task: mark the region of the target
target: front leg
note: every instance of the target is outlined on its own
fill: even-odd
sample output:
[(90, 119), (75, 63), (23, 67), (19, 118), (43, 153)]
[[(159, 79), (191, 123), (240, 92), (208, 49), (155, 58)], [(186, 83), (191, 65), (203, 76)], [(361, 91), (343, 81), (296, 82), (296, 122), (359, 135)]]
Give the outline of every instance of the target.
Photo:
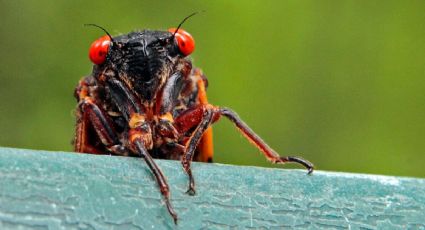
[(219, 108), (218, 112), (220, 116), (224, 116), (229, 119), (248, 140), (253, 144), (264, 154), (267, 159), (273, 163), (279, 164), (283, 164), (289, 162), (297, 163), (302, 165), (308, 170), (308, 174), (312, 174), (314, 167), (312, 163), (306, 160), (299, 157), (293, 156), (286, 156), (282, 157), (262, 140), (245, 122), (241, 120), (235, 112), (228, 108)]
[(186, 144), (185, 151), (181, 160), (182, 162), (183, 168), (188, 175), (189, 179), (189, 186), (187, 192), (190, 196), (195, 194), (195, 184), (191, 169), (191, 163), (193, 159), (194, 153), (204, 133), (206, 132), (213, 120), (216, 108), (210, 105), (201, 105), (193, 109), (188, 111), (179, 116), (176, 120), (175, 125), (179, 131), (183, 131), (182, 133), (194, 127), (197, 127), (192, 133), (189, 139)]
[(189, 178), (189, 193), (194, 193), (194, 180), (190, 168), (190, 163), (192, 160), (194, 151), (199, 141), (199, 139), (202, 134), (209, 126), (212, 122), (216, 122), (221, 116), (224, 116), (234, 123), (240, 132), (263, 153), (266, 158), (273, 163), (278, 163), (283, 164), (289, 162), (297, 163), (302, 165), (308, 170), (308, 174), (312, 173), (314, 168), (313, 164), (308, 161), (296, 156), (281, 156), (277, 153), (260, 138), (246, 123), (242, 121), (236, 113), (229, 109), (216, 107), (209, 105), (201, 105), (192, 109), (188, 110), (177, 118), (174, 124), (179, 133), (184, 133), (190, 130), (194, 127), (197, 127), (186, 144), (186, 152), (182, 158), (182, 162), (184, 169), (188, 174)]
[(165, 177), (162, 172), (149, 153), (146, 149), (152, 149), (153, 145), (152, 132), (150, 125), (145, 119), (143, 108), (136, 99), (136, 97), (128, 87), (121, 82), (110, 77), (107, 83), (113, 101), (123, 115), (127, 122), (130, 129), (128, 134), (129, 142), (129, 148), (140, 157), (143, 158), (153, 174), (156, 180), (163, 198), (164, 197), (167, 208), (175, 223), (177, 223), (178, 218), (176, 212), (175, 212), (170, 200), (170, 191)]
[(133, 150), (139, 156), (144, 159), (154, 176), (160, 189), (160, 191), (165, 200), (166, 206), (175, 223), (177, 224), (178, 217), (171, 203), (170, 198), (170, 191), (169, 186), (165, 177), (160, 169), (151, 156), (147, 150), (146, 146), (152, 145), (151, 133), (152, 131), (147, 123), (141, 120), (136, 126), (132, 127), (129, 131), (129, 138), (130, 146)]
[[(75, 93), (79, 103), (77, 109), (77, 114), (76, 135), (74, 141), (74, 150), (77, 152), (81, 152), (99, 154), (105, 154), (104, 149), (95, 146), (99, 141), (105, 148), (105, 149), (114, 154), (121, 155), (127, 155), (128, 151), (121, 143), (114, 129), (113, 123), (107, 114), (96, 104), (94, 98), (90, 97), (90, 78), (84, 78), (78, 85)], [(95, 135), (90, 133), (90, 129), (94, 130)]]

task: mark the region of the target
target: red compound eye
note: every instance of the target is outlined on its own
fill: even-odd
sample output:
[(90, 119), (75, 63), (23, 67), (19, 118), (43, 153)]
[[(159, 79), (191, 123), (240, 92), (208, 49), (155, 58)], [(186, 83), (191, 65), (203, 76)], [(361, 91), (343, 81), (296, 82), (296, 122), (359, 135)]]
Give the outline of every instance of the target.
[[(178, 29), (177, 33), (175, 35), (180, 52), (185, 56), (187, 56), (191, 54), (194, 50), (195, 46), (195, 42), (193, 38), (189, 33), (182, 29)], [(176, 28), (172, 28), (168, 29), (169, 32), (174, 33), (176, 30)]]
[(106, 35), (102, 37), (101, 37), (93, 42), (89, 50), (89, 57), (90, 59), (93, 63), (98, 65), (103, 63), (105, 62), (109, 47), (110, 47), (111, 42), (111, 38), (107, 35)]

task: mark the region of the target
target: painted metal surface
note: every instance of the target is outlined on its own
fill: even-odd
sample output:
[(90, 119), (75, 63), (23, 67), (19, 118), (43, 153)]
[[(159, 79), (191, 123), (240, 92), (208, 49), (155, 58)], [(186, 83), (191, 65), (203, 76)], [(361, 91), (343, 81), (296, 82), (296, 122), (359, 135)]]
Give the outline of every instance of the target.
[(5, 148), (0, 148), (0, 229), (7, 229), (152, 229), (247, 229), (251, 228), (280, 229), (284, 228), (315, 229), (425, 229), (425, 180), (421, 179), (316, 171), (311, 176), (307, 176), (304, 170), (290, 170), (235, 166), (218, 164), (194, 163), (193, 170), (197, 185), (197, 193), (194, 197), (185, 194), (188, 182), (179, 162), (174, 161), (158, 160), (159, 166), (163, 169), (171, 187), (172, 201), (179, 216), (179, 224), (175, 226), (165, 207), (157, 186), (149, 170), (141, 159), (134, 158), (40, 151)]

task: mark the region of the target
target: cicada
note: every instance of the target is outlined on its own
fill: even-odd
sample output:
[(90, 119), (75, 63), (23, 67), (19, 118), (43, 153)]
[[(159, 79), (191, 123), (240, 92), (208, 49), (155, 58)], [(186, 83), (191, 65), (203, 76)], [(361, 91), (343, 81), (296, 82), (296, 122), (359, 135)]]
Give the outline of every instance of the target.
[(187, 17), (176, 27), (166, 31), (148, 30), (137, 31), (113, 37), (102, 27), (91, 24), (102, 29), (106, 34), (93, 42), (89, 50), (89, 58), (94, 63), (91, 75), (81, 79), (75, 90), (75, 96), (78, 102), (76, 113), (77, 120), (74, 144), (76, 152), (140, 157), (144, 160), (152, 172), (163, 196), (168, 210), (175, 222), (177, 222), (177, 215), (170, 201), (170, 192), (166, 178), (153, 159), (172, 159), (181, 161), (184, 171), (188, 176), (188, 194), (195, 195), (195, 183), (191, 168), (191, 161), (212, 162), (213, 156), (212, 125), (222, 117), (229, 119), (243, 135), (261, 151), (267, 159), (274, 163), (296, 162), (307, 168), (310, 174), (313, 170), (313, 164), (299, 157), (289, 156), (281, 157), (270, 147), (231, 109), (210, 104), (207, 99), (206, 89), (209, 81), (200, 69), (193, 67), (190, 55), (195, 50), (195, 42), (192, 36), (180, 27)]

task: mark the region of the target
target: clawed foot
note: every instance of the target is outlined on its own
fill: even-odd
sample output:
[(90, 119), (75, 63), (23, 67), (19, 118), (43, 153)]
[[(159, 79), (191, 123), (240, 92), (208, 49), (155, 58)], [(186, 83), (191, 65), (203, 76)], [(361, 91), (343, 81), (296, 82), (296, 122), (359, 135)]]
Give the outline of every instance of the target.
[(314, 165), (310, 162), (304, 159), (297, 157), (292, 156), (289, 156), (285, 157), (281, 157), (279, 161), (275, 162), (278, 163), (292, 162), (297, 163), (303, 165), (308, 171), (308, 175), (312, 174), (312, 173), (314, 170)]
[(188, 191), (187, 189), (186, 194), (191, 195), (189, 196), (193, 196), (197, 193), (196, 192), (194, 188), (189, 186)]

